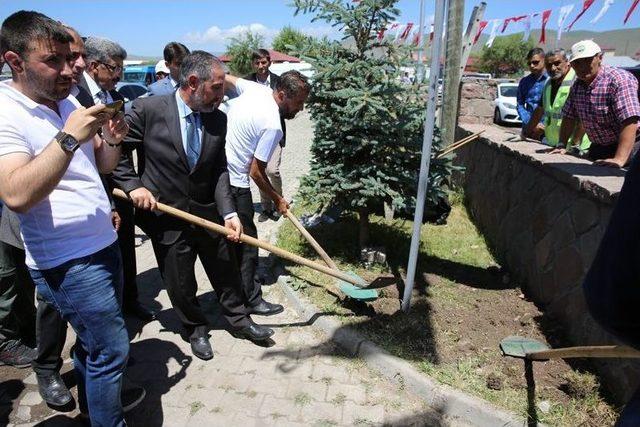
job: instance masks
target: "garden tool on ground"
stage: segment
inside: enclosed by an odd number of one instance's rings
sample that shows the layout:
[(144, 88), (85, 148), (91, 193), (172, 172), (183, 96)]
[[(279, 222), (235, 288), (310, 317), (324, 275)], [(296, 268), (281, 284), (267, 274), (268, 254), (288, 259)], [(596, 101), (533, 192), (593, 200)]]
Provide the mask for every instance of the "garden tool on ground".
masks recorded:
[(436, 157), (437, 160), (465, 145), (470, 142), (474, 141), (475, 139), (479, 138), (480, 134), (484, 132), (482, 129), (480, 132), (470, 135), (452, 144), (447, 147), (440, 153)]
[[(339, 289), (332, 287), (333, 293), (337, 295), (341, 301), (345, 295), (356, 300), (365, 301), (377, 300), (378, 294), (375, 289), (361, 289), (346, 281), (340, 280), (338, 284)], [(320, 245), (304, 227), (293, 213), (289, 209), (285, 215), (305, 238), (316, 251), (324, 261), (328, 267), (335, 271), (340, 272), (337, 266)], [(346, 273), (360, 281), (364, 282), (365, 281), (352, 272)]]

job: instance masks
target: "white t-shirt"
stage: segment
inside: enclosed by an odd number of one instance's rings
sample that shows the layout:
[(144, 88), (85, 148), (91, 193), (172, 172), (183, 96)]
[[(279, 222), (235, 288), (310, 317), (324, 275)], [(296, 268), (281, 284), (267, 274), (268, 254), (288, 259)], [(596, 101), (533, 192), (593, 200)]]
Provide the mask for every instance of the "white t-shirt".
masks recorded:
[[(27, 267), (43, 271), (58, 266), (67, 261), (92, 254), (112, 244), (118, 238), (111, 222), (111, 208), (97, 170), (93, 144), (87, 141), (76, 151), (62, 179), (50, 194), (24, 214), (19, 214), (21, 225), (21, 235), (25, 245)], [(59, 115), (48, 107), (37, 103), (13, 88), (9, 80), (0, 83), (0, 156), (12, 153), (25, 153), (33, 157), (41, 153), (63, 127), (68, 117), (79, 105), (76, 99), (71, 96), (58, 102)]]
[(254, 157), (262, 162), (268, 162), (277, 145), (283, 136), (278, 105), (273, 98), (273, 92), (270, 88), (248, 80), (238, 79), (236, 85), (236, 90), (241, 94), (231, 102), (227, 115), (228, 119), (225, 151), (227, 159), (231, 185), (242, 188), (250, 188), (249, 176), (250, 166)]

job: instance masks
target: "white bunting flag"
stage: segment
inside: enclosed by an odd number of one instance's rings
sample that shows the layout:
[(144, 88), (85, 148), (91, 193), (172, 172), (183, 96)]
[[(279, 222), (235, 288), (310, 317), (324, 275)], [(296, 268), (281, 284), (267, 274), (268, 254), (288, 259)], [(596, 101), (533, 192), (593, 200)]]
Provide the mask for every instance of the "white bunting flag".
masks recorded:
[(503, 24), (504, 20), (502, 19), (495, 19), (491, 21), (492, 25), (490, 34), (489, 38), (486, 43), (486, 47), (491, 47), (497, 35), (497, 32), (500, 26)]
[(569, 4), (560, 8), (557, 24), (558, 24), (557, 35), (557, 40), (559, 41), (561, 40), (561, 36), (564, 23), (573, 9), (574, 8), (574, 4)]
[(613, 5), (614, 1), (615, 0), (604, 0), (603, 6), (602, 7), (598, 13), (589, 23), (594, 24), (598, 22), (604, 15), (607, 12), (611, 5)]
[(529, 39), (531, 30), (531, 20), (533, 15), (527, 15), (526, 17), (521, 20), (522, 24), (524, 28), (523, 39), (523, 41), (527, 41)]

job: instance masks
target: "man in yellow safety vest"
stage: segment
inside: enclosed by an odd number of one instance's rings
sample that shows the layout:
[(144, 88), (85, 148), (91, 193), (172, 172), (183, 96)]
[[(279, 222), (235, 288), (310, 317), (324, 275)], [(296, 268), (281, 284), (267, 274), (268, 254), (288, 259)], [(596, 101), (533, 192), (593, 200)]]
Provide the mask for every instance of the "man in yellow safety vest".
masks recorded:
[[(575, 78), (575, 74), (563, 48), (548, 52), (545, 56), (545, 65), (549, 78), (543, 90), (542, 102), (534, 111), (531, 120), (523, 132), (526, 135), (532, 135), (543, 114), (545, 115), (544, 126), (545, 137), (542, 142), (553, 147), (558, 145), (559, 140), (560, 128), (562, 120), (562, 110)], [(570, 140), (569, 144), (578, 148), (580, 152), (586, 152), (590, 146), (590, 142), (584, 130), (578, 133), (583, 135), (579, 144)]]

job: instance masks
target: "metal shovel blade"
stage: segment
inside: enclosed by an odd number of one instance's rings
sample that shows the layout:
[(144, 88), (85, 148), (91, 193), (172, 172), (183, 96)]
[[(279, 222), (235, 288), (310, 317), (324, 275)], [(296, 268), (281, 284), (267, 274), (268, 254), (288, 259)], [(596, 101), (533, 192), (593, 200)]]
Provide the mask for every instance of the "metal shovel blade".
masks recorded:
[[(338, 285), (341, 291), (347, 296), (353, 299), (363, 301), (372, 301), (378, 298), (378, 293), (376, 289), (367, 289), (359, 288), (350, 283), (342, 280), (338, 280)], [(361, 280), (360, 277), (351, 271), (346, 273), (348, 275)]]
[(549, 347), (545, 344), (534, 339), (515, 336), (510, 336), (503, 339), (500, 344), (500, 348), (504, 356), (508, 356), (512, 357), (525, 359), (527, 354), (533, 353), (535, 352), (549, 350)]

